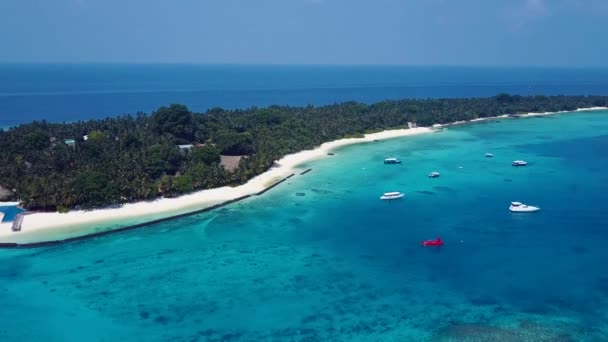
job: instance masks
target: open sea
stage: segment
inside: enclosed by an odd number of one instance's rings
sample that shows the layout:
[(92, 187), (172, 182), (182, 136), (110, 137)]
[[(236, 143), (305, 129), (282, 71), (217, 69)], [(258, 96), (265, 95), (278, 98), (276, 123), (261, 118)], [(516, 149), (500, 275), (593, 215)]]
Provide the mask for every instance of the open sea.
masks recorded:
[(51, 122), (73, 121), (119, 115), (125, 113), (150, 112), (161, 106), (176, 103), (186, 104), (192, 111), (204, 111), (212, 107), (239, 108), (274, 105), (321, 105), (354, 100), (369, 103), (387, 99), (492, 96), (502, 92), (524, 95), (544, 94), (597, 95), (608, 95), (608, 69), (581, 68), (577, 69), (557, 68), (518, 68), (402, 66), (259, 66), (237, 65), (168, 65), (74, 64), (0, 64), (0, 127), (8, 127), (27, 122), (44, 119)]
[[(264, 194), (211, 212), (61, 246), (23, 250), (0, 250), (0, 341), (514, 341), (608, 341), (608, 173), (608, 111), (494, 121), (450, 127), (441, 132), (341, 148), (333, 155), (301, 166), (313, 171), (295, 177)], [(507, 209), (512, 200), (542, 207), (540, 213), (512, 214)], [(385, 191), (405, 191), (405, 199), (388, 203), (377, 198)], [(423, 248), (419, 241), (441, 236), (446, 244), (440, 248)], [(383, 165), (384, 158), (394, 156), (404, 160), (402, 165)], [(514, 168), (510, 163), (517, 158), (529, 161), (528, 167)], [(440, 178), (426, 178), (431, 170), (441, 172)], [(483, 157), (489, 151), (495, 158)]]

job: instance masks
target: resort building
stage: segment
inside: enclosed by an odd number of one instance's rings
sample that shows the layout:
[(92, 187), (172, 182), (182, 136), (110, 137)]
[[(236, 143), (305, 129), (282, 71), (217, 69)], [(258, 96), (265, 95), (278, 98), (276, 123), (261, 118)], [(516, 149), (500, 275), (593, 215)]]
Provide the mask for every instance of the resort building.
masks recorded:
[(225, 170), (230, 171), (234, 171), (238, 169), (241, 159), (245, 157), (246, 156), (233, 156), (221, 155), (220, 157), (221, 159), (220, 164)]
[(185, 152), (188, 151), (195, 147), (191, 144), (185, 144), (183, 145), (177, 145), (178, 148), (180, 153), (183, 155), (187, 153)]

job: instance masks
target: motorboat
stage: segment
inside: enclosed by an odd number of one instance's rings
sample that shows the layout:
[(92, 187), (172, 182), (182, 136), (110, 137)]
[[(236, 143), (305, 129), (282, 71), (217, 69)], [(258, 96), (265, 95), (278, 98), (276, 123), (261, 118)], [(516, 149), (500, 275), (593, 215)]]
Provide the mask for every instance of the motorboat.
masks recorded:
[(440, 173), (436, 172), (432, 172), (427, 176), (430, 178), (435, 178), (440, 176)]
[(384, 164), (401, 164), (401, 161), (396, 158), (387, 158), (384, 160)]
[(386, 192), (388, 193), (384, 193), (380, 198), (382, 200), (392, 200), (399, 199), (405, 196), (404, 195), (404, 194), (400, 192)]
[(491, 153), (486, 153), (485, 156), (487, 158), (491, 158), (495, 156)]
[(539, 210), (540, 210), (540, 208), (535, 206), (531, 206), (524, 204), (520, 202), (511, 202), (509, 209), (512, 212), (535, 212)]
[(443, 246), (444, 243), (443, 242), (439, 236), (437, 239), (433, 240), (426, 240), (421, 242), (421, 245), (427, 247), (436, 247)]
[(512, 166), (526, 166), (527, 164), (527, 162), (522, 160), (516, 160), (512, 162)]

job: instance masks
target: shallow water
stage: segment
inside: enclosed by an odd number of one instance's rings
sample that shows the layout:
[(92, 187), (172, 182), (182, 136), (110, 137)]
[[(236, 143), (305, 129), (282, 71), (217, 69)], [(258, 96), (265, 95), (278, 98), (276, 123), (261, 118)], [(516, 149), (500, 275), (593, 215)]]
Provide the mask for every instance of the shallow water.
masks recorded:
[[(443, 132), (342, 148), (333, 156), (301, 166), (313, 171), (293, 178), (266, 194), (214, 211), (130, 231), (57, 247), (29, 250), (0, 250), (0, 336), (1, 340), (38, 341), (126, 341), (472, 341), (608, 341), (608, 273), (604, 268), (608, 261), (606, 212), (608, 208), (608, 157), (608, 112), (507, 120), (452, 127)], [(515, 200), (543, 207), (536, 214), (512, 214), (507, 211), (508, 203)], [(399, 190), (406, 193), (404, 200), (386, 203), (377, 199), (380, 193)], [(439, 249), (420, 247), (420, 241), (441, 236), (447, 245)], [(383, 158), (397, 156), (405, 162), (400, 165), (383, 165)], [(529, 161), (527, 168), (513, 168), (510, 164), (515, 158)], [(432, 170), (442, 173), (436, 180), (425, 177)], [(494, 154), (495, 158), (484, 158), (486, 151)]]

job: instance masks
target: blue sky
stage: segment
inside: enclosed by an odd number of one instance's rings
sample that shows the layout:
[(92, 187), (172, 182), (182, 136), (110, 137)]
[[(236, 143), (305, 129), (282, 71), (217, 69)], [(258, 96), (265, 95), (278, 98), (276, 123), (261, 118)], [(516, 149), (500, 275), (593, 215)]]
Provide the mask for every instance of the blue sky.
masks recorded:
[(608, 66), (608, 22), (608, 0), (173, 0), (0, 0), (0, 62), (223, 63), (256, 64), (386, 64)]

